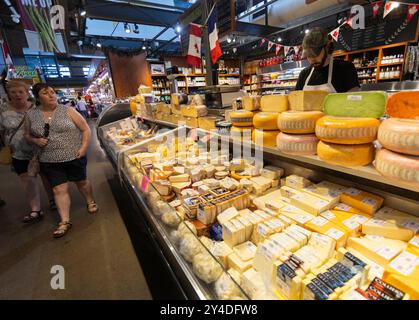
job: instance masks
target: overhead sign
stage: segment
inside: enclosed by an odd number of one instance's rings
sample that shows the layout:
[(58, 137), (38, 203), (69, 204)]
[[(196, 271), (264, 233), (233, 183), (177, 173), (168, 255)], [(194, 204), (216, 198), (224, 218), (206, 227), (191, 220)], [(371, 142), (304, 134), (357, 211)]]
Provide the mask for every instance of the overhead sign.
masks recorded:
[(29, 69), (29, 67), (27, 66), (14, 66), (14, 78), (19, 79), (31, 79), (38, 78), (38, 75), (35, 69)]

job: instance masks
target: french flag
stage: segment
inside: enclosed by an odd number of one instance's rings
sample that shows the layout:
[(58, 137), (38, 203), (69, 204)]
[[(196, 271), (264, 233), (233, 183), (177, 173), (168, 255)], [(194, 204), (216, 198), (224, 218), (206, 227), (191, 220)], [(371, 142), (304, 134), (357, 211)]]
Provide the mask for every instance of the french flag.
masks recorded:
[(214, 9), (209, 18), (208, 23), (209, 40), (211, 53), (212, 63), (215, 64), (222, 55), (222, 52), (218, 37), (218, 32), (216, 24), (216, 13)]
[(191, 23), (190, 26), (190, 31), (189, 46), (187, 58), (187, 63), (193, 66), (200, 66), (201, 64), (201, 47), (202, 31), (201, 26), (193, 23)]

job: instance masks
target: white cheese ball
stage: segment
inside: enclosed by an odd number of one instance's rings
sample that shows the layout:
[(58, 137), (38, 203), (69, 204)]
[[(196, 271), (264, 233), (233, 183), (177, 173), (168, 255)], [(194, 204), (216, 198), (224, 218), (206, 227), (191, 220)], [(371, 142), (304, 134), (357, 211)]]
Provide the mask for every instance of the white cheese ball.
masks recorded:
[(210, 251), (212, 251), (214, 247), (215, 244), (214, 241), (205, 236), (201, 236), (199, 239), (204, 246)]
[(182, 220), (180, 216), (178, 215), (176, 211), (172, 209), (173, 210), (168, 211), (163, 213), (162, 218), (162, 222), (170, 227), (175, 228), (177, 228), (180, 223)]
[(184, 222), (179, 224), (178, 231), (177, 229), (179, 239), (182, 239), (185, 235), (189, 234), (193, 234), (192, 233), (196, 235), (197, 233), (196, 227), (190, 222), (188, 221), (184, 221)]
[(201, 253), (194, 256), (193, 261), (193, 270), (196, 276), (202, 280), (209, 284), (215, 281), (220, 277), (223, 272), (223, 270), (221, 266), (213, 257), (206, 253)]
[(198, 240), (195, 235), (191, 234), (186, 234), (180, 241), (180, 252), (187, 262), (188, 262), (192, 263), (195, 256), (201, 253), (203, 249), (202, 245)]
[[(223, 273), (220, 277), (215, 283), (215, 291), (217, 295), (218, 299), (225, 300), (229, 300), (244, 299), (241, 291), (239, 287), (241, 284), (241, 275), (235, 270), (231, 269), (227, 272), (229, 272), (230, 276), (226, 273)], [(230, 277), (231, 276), (235, 280), (233, 281)]]

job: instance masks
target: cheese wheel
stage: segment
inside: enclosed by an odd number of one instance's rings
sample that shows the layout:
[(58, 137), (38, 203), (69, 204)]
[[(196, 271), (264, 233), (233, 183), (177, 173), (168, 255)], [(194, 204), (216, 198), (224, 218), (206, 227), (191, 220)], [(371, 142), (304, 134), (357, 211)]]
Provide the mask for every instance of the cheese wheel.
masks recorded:
[(317, 121), (315, 131), (318, 138), (323, 141), (340, 144), (363, 144), (372, 142), (376, 139), (378, 130), (380, 124), (379, 120), (372, 118), (359, 118), (324, 116)]
[(373, 161), (374, 157), (374, 146), (372, 143), (368, 144), (354, 145), (342, 145), (329, 143), (320, 141), (317, 146), (317, 153), (320, 159), (326, 162), (333, 164), (340, 165), (345, 167), (349, 167), (364, 166), (369, 164)]
[(317, 147), (318, 140), (316, 135), (312, 134), (300, 135), (293, 135), (287, 134), (280, 132), (277, 137), (277, 146), (279, 150), (283, 152), (288, 154), (303, 155), (315, 155)]
[(324, 113), (327, 115), (345, 117), (377, 118), (381, 117), (385, 114), (385, 110), (387, 95), (384, 91), (370, 91), (368, 92), (359, 92), (337, 93), (329, 94), (324, 101)]
[(285, 112), (281, 113), (278, 117), (278, 127), (282, 132), (296, 134), (306, 134), (315, 132), (316, 121), (324, 115), (321, 111), (312, 111), (302, 112), (294, 111)]
[(394, 118), (390, 118), (382, 122), (379, 128), (378, 133), (378, 139), (381, 144), (387, 149), (393, 151), (411, 155), (415, 155), (419, 156), (419, 120), (399, 119)]
[(259, 109), (260, 108), (260, 104), (261, 96), (243, 96), (242, 99), (242, 103), (243, 109), (247, 110), (248, 111), (254, 111)]
[(263, 95), (261, 99), (261, 111), (266, 112), (276, 112), (278, 113), (283, 112), (289, 109), (289, 105), (288, 96), (284, 95)]
[(258, 129), (269, 130), (278, 130), (278, 113), (266, 112), (259, 112), (254, 115), (253, 119), (253, 123), (254, 127)]
[(279, 133), (279, 131), (271, 131), (255, 129), (252, 134), (252, 139), (258, 146), (263, 140), (263, 146), (266, 147), (275, 147), (276, 145), (276, 138)]
[(419, 120), (419, 91), (402, 91), (392, 95), (388, 98), (386, 107), (386, 111), (389, 116), (397, 118), (414, 119)]
[(390, 151), (391, 150), (382, 149), (377, 152), (375, 162), (375, 166), (378, 172), (382, 175), (386, 177), (400, 181), (401, 180), (410, 184), (415, 188), (419, 188), (419, 157), (411, 156), (407, 156)]
[(238, 110), (240, 111), (231, 112), (230, 115), (230, 119), (233, 126), (242, 127), (249, 127), (253, 126), (253, 119), (254, 115), (253, 112), (242, 110)]
[(329, 93), (326, 91), (300, 91), (298, 90), (290, 92), (288, 97), (291, 110), (300, 111), (323, 111), (323, 103), (325, 98)]
[(253, 127), (235, 127), (233, 126), (230, 131), (231, 136), (233, 139), (244, 140), (249, 140), (249, 142), (252, 138), (252, 135)]

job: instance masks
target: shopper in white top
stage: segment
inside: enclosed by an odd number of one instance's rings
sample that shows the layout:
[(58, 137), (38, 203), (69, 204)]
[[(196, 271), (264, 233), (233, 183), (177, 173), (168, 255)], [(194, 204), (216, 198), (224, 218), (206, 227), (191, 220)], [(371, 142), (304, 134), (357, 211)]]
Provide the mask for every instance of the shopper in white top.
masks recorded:
[(76, 107), (79, 112), (83, 115), (83, 117), (87, 119), (88, 117), (87, 107), (85, 101), (80, 97), (78, 97), (78, 99)]

